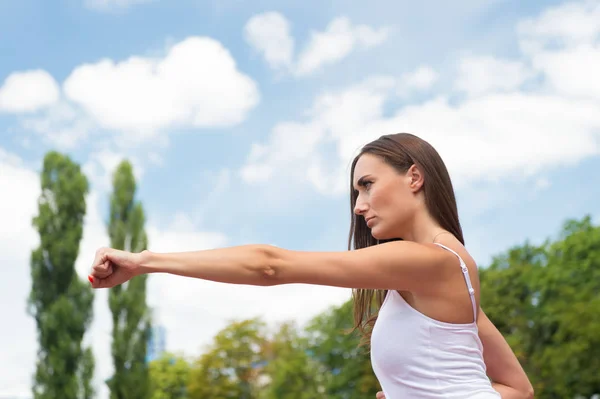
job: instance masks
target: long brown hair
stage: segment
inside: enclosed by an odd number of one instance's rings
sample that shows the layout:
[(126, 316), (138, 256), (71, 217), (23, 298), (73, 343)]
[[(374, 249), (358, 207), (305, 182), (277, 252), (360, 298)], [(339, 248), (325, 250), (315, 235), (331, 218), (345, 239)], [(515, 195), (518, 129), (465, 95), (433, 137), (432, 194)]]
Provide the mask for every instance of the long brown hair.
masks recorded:
[[(383, 136), (365, 145), (353, 161), (351, 166), (350, 187), (350, 199), (351, 221), (348, 244), (348, 250), (364, 248), (380, 243), (372, 235), (363, 218), (356, 215), (354, 209), (358, 195), (353, 186), (355, 165), (362, 155), (368, 153), (379, 157), (385, 162), (393, 167), (400, 173), (406, 173), (413, 164), (419, 168), (424, 178), (423, 190), (426, 206), (430, 214), (439, 225), (451, 233), (464, 244), (463, 232), (459, 220), (456, 200), (450, 177), (444, 162), (437, 151), (426, 141), (414, 135), (407, 133), (397, 133)], [(357, 289), (353, 291), (354, 313), (354, 326), (351, 331), (359, 330), (362, 336), (360, 346), (365, 345), (370, 346), (371, 331), (376, 320), (378, 311), (383, 302), (388, 290)], [(402, 240), (398, 238), (385, 241)]]

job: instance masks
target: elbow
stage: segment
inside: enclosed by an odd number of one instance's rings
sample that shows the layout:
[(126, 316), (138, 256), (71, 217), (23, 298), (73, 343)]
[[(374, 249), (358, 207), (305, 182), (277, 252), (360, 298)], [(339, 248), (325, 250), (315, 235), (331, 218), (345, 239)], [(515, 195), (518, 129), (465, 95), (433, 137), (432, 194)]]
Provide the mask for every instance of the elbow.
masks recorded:
[(534, 389), (530, 381), (527, 378), (527, 384), (523, 386), (520, 390), (521, 391), (523, 395), (522, 396), (523, 399), (533, 399), (534, 397)]
[(277, 264), (279, 264), (282, 258), (281, 249), (271, 245), (259, 245), (255, 246), (257, 262), (253, 266), (254, 271), (257, 272), (257, 280), (255, 285), (262, 286), (272, 286), (282, 284), (280, 273), (277, 272), (278, 269)]
[(515, 391), (519, 393), (518, 397), (524, 399), (533, 399), (534, 397), (534, 390), (533, 386), (529, 385), (525, 386), (518, 389), (513, 387), (514, 391)]

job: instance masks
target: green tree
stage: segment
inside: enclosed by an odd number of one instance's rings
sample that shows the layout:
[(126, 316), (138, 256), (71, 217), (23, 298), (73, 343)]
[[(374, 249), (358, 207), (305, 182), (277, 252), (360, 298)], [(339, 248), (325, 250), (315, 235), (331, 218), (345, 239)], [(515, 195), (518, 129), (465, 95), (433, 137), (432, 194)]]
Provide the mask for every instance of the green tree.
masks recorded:
[(546, 397), (558, 398), (571, 397), (576, 394), (588, 398), (595, 394), (600, 394), (600, 318), (600, 228), (592, 225), (588, 215), (581, 220), (570, 220), (565, 223), (560, 239), (547, 246), (548, 260), (544, 270), (534, 282), (538, 293), (538, 325), (544, 326), (543, 335), (534, 337), (546, 343), (537, 347), (532, 357), (533, 365), (544, 385), (542, 391)]
[(31, 253), (31, 270), (32, 286), (28, 302), (28, 311), (36, 320), (39, 345), (34, 383), (32, 390), (34, 398), (62, 399), (91, 398), (94, 394), (91, 384), (94, 366), (91, 350), (82, 348), (82, 341), (93, 315), (93, 292), (88, 283), (80, 280), (75, 270), (75, 263), (78, 256), (86, 207), (85, 196), (88, 191), (88, 183), (79, 166), (67, 156), (56, 152), (48, 152), (44, 158), (41, 176), (41, 195), (38, 202), (38, 214), (32, 221), (40, 237), (40, 246)]
[[(146, 300), (146, 289), (147, 275), (142, 275), (134, 278), (128, 282), (110, 289), (109, 294), (109, 306), (112, 313), (113, 328), (112, 355), (115, 374), (107, 381), (111, 394), (111, 399), (147, 399), (149, 385), (146, 352), (147, 342), (150, 331), (150, 315)], [(134, 252), (140, 252), (147, 249), (147, 235), (144, 228), (145, 217), (142, 205), (135, 200), (136, 186), (132, 165), (127, 161), (123, 161), (118, 166), (113, 176), (113, 189), (110, 206), (110, 219), (108, 229), (111, 247)]]
[(260, 389), (261, 370), (264, 366), (265, 360), (263, 353), (266, 342), (265, 324), (258, 318), (231, 323), (216, 335), (213, 343), (208, 349), (195, 363), (192, 368), (190, 382), (188, 389), (190, 399), (217, 398), (222, 399), (255, 399)]
[(312, 399), (322, 396), (321, 390), (324, 390), (323, 376), (318, 373), (320, 366), (317, 360), (312, 358), (308, 346), (308, 341), (306, 337), (301, 336), (295, 324), (291, 322), (282, 324), (273, 337), (265, 347), (265, 357), (267, 362), (264, 371), (269, 378), (269, 383), (262, 389), (260, 399)]
[(585, 217), (581, 220), (568, 220), (556, 241), (548, 240), (538, 247), (528, 244), (512, 248), (506, 253), (495, 258), (490, 267), (481, 270), (482, 306), (490, 318), (503, 334), (517, 355), (534, 386), (537, 398), (545, 399), (583, 397), (588, 398), (600, 392), (600, 375), (597, 371), (600, 367), (600, 228), (592, 226), (590, 217)]
[(149, 363), (150, 389), (149, 399), (188, 399), (187, 388), (189, 380), (191, 367), (187, 360), (181, 356), (170, 353), (165, 353), (159, 358)]
[(503, 254), (494, 257), (492, 264), (487, 268), (480, 268), (481, 296), (481, 306), (498, 329), (502, 333), (525, 369), (531, 364), (531, 355), (537, 345), (544, 344), (538, 339), (532, 339), (539, 334), (533, 333), (532, 329), (541, 327), (539, 323), (535, 323), (539, 313), (538, 306), (539, 294), (534, 284), (547, 261), (546, 250), (543, 246), (537, 247), (526, 241), (524, 245), (511, 248)]
[(346, 333), (353, 325), (353, 303), (351, 299), (343, 304), (319, 315), (312, 320), (307, 328), (310, 340), (309, 350), (312, 356), (320, 362), (322, 369), (318, 371), (325, 376), (324, 396), (330, 399), (372, 399), (381, 388), (372, 369), (368, 348), (364, 347), (358, 347), (360, 339), (357, 331), (351, 334)]

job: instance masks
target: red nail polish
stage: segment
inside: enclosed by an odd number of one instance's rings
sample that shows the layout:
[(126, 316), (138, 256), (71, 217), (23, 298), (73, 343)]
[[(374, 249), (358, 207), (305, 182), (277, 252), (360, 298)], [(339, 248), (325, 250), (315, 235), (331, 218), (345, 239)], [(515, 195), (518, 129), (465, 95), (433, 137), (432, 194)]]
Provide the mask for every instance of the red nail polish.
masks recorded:
[(94, 279), (93, 278), (91, 275), (88, 275), (88, 279), (91, 284), (93, 284)]

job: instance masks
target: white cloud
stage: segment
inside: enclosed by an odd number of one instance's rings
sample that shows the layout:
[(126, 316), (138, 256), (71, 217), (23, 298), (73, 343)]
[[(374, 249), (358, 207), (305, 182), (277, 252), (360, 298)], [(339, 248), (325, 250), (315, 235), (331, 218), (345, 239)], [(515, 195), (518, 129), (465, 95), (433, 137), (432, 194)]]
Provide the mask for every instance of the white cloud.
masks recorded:
[(244, 35), (247, 42), (259, 52), (263, 54), (269, 66), (275, 69), (284, 68), (290, 68), (293, 60), (294, 42), (290, 32), (290, 25), (287, 19), (281, 14), (277, 12), (267, 12), (251, 17), (246, 24), (244, 30)]
[(103, 59), (97, 62), (76, 66), (63, 84), (61, 97), (59, 87), (51, 76), (45, 71), (16, 72), (9, 76), (0, 92), (0, 110), (23, 112), (44, 109), (40, 114), (22, 116), (20, 122), (25, 131), (41, 137), (43, 141), (64, 150), (70, 150), (93, 134), (112, 136), (114, 145), (120, 148), (137, 147), (148, 142), (161, 146), (167, 145), (169, 131), (180, 128), (230, 127), (241, 123), (260, 100), (258, 86), (251, 78), (240, 71), (230, 52), (217, 41), (206, 37), (190, 37), (169, 47), (164, 55), (154, 57), (134, 56), (122, 61)]
[(518, 90), (525, 81), (533, 75), (521, 61), (501, 60), (491, 56), (470, 56), (461, 59), (458, 66), (459, 70), (459, 74), (455, 86), (458, 91), (463, 91), (472, 96), (476, 96), (492, 92), (509, 92), (514, 90)]
[(85, 0), (85, 4), (90, 8), (100, 11), (123, 10), (135, 5), (146, 3), (148, 3), (155, 0)]
[(565, 96), (594, 99), (600, 99), (600, 81), (595, 76), (600, 67), (600, 0), (585, 0), (580, 2), (572, 2), (548, 9), (540, 17), (526, 20), (519, 24), (518, 28), (519, 36), (519, 43), (524, 53), (531, 61), (533, 68), (545, 78), (545, 84), (548, 89)]
[(270, 67), (279, 70), (285, 70), (298, 77), (311, 74), (326, 66), (337, 62), (349, 56), (352, 51), (360, 48), (364, 49), (376, 46), (384, 42), (388, 38), (391, 31), (389, 27), (374, 28), (365, 24), (357, 25), (353, 24), (348, 17), (338, 17), (332, 20), (323, 32), (315, 31), (311, 32), (309, 40), (295, 62), (293, 53), (295, 44), (290, 32), (290, 22), (281, 14), (273, 11), (252, 16), (245, 26), (244, 33), (247, 42), (259, 52), (263, 54)]
[[(587, 156), (598, 154), (597, 131), (600, 127), (600, 118), (595, 110), (598, 103), (571, 100), (560, 97), (517, 93), (493, 94), (453, 106), (444, 96), (421, 104), (400, 109), (390, 117), (384, 117), (384, 105), (390, 93), (362, 86), (321, 96), (315, 103), (312, 110), (318, 110), (309, 122), (296, 124), (288, 123), (280, 124), (275, 128), (264, 154), (246, 165), (243, 171), (260, 168), (278, 173), (280, 178), (300, 177), (312, 183), (320, 191), (334, 194), (346, 192), (348, 182), (348, 164), (361, 145), (383, 134), (403, 131), (414, 132), (434, 145), (444, 158), (458, 186), (480, 179), (493, 179), (511, 174), (524, 176), (536, 173), (544, 168), (573, 163)], [(320, 133), (317, 140), (301, 141), (300, 132)], [(323, 146), (333, 142), (335, 154), (323, 154)], [(291, 154), (295, 157), (284, 158), (281, 154)], [(331, 163), (332, 156), (336, 160), (337, 166)], [(243, 174), (249, 182), (247, 174)]]
[(435, 70), (429, 66), (424, 65), (419, 67), (412, 72), (404, 74), (401, 78), (401, 84), (404, 88), (411, 89), (415, 89), (424, 90), (428, 89), (438, 80), (439, 76)]
[(101, 193), (106, 193), (110, 191), (112, 187), (113, 174), (120, 162), (126, 159), (132, 163), (134, 176), (138, 185), (144, 174), (144, 169), (142, 161), (134, 155), (120, 152), (112, 151), (108, 149), (102, 149), (96, 152), (90, 153), (85, 163), (82, 168), (84, 173), (88, 176), (89, 180), (94, 182), (95, 190)]
[(370, 123), (381, 118), (384, 104), (389, 93), (397, 90), (406, 84), (406, 80), (386, 77), (374, 77), (347, 90), (337, 93), (325, 93), (319, 96), (307, 113), (309, 120), (304, 122), (284, 122), (277, 124), (274, 128), (269, 141), (265, 144), (255, 144), (246, 164), (240, 171), (242, 177), (246, 182), (254, 183), (268, 181), (274, 174), (285, 175), (286, 180), (293, 178), (312, 182), (319, 191), (341, 192), (346, 188), (345, 179), (333, 178), (323, 175), (322, 170), (327, 164), (326, 159), (331, 158), (331, 154), (323, 154), (323, 145), (334, 144), (338, 155), (343, 154), (342, 161), (333, 167), (336, 175), (345, 175), (348, 158), (362, 143), (362, 134)]
[(4, 193), (3, 198), (3, 205), (0, 209), (0, 272), (0, 313), (5, 321), (10, 319), (10, 328), (4, 328), (0, 342), (0, 352), (2, 356), (0, 379), (0, 397), (31, 397), (30, 383), (36, 358), (36, 329), (34, 319), (26, 314), (26, 305), (31, 286), (29, 262), (31, 252), (38, 244), (39, 240), (31, 224), (32, 219), (37, 210), (37, 199), (40, 193), (39, 179), (36, 173), (25, 168), (20, 158), (9, 153), (0, 148), (0, 192)]
[(366, 25), (352, 25), (351, 21), (345, 17), (338, 17), (329, 24), (324, 32), (313, 32), (309, 43), (300, 55), (296, 69), (296, 74), (301, 76), (309, 74), (314, 72), (326, 65), (334, 63), (348, 56), (356, 47), (369, 48), (378, 45), (387, 39), (389, 32), (389, 28), (383, 28), (375, 29)]
[(165, 165), (165, 161), (162, 155), (155, 151), (151, 151), (153, 152), (148, 152), (146, 153), (148, 158), (149, 163), (152, 165), (160, 166), (164, 166)]
[(34, 112), (38, 110), (49, 106), (55, 103), (59, 100), (60, 92), (59, 86), (51, 75), (46, 71), (37, 69), (33, 70), (12, 73), (6, 79), (0, 89), (0, 111), (18, 113), (25, 113)]
[(550, 181), (545, 177), (540, 177), (539, 179), (535, 181), (535, 189), (540, 191), (548, 189), (552, 185)]
[[(556, 15), (549, 11), (538, 20), (532, 20), (523, 25), (520, 39), (529, 41), (523, 60), (515, 61), (500, 60), (489, 57), (469, 57), (460, 64), (464, 75), (459, 78), (458, 88), (477, 96), (455, 101), (453, 92), (435, 97), (421, 103), (409, 103), (391, 112), (385, 106), (394, 99), (403, 79), (391, 77), (372, 79), (340, 91), (327, 91), (316, 98), (306, 121), (277, 123), (268, 142), (254, 145), (261, 150), (253, 152), (240, 174), (249, 184), (279, 177), (283, 184), (299, 180), (310, 184), (318, 191), (329, 194), (347, 192), (350, 160), (362, 145), (384, 134), (400, 132), (412, 132), (431, 142), (444, 158), (458, 186), (480, 180), (492, 180), (508, 176), (517, 178), (534, 175), (542, 170), (576, 162), (586, 157), (599, 154), (600, 112), (600, 87), (595, 82), (595, 71), (600, 69), (600, 44), (596, 35), (590, 45), (591, 24), (581, 32), (565, 22), (560, 32), (567, 32), (564, 47), (544, 46), (548, 35), (557, 35), (556, 30), (546, 34), (547, 15)], [(588, 1), (587, 6), (566, 7), (567, 15), (579, 21), (589, 21), (588, 16), (572, 13), (573, 8), (582, 13), (592, 12)], [(532, 81), (524, 91), (518, 89), (530, 75), (525, 65), (533, 65)], [(472, 81), (466, 81), (468, 72)]]
[(520, 39), (520, 46), (526, 52), (537, 52), (544, 48), (561, 47), (572, 47), (582, 44), (591, 44), (597, 42), (600, 31), (600, 2), (596, 0), (584, 0), (582, 1), (569, 1), (557, 6), (548, 8), (537, 17), (525, 19), (518, 24), (517, 29)]
[(582, 45), (574, 48), (570, 48), (559, 52), (553, 51), (544, 52), (534, 55), (532, 62), (535, 68), (545, 75), (548, 88), (562, 95), (583, 98), (594, 98), (600, 101), (600, 80), (595, 77), (600, 69), (600, 43), (593, 46)]
[[(271, 137), (268, 153), (263, 152), (259, 145), (255, 146), (253, 151), (250, 155), (251, 163), (245, 167), (241, 172), (245, 180), (250, 181), (267, 181), (275, 172), (275, 168), (277, 164), (285, 162), (293, 162), (297, 160), (302, 160), (311, 155), (310, 153), (322, 139), (324, 132), (319, 126), (309, 124), (291, 123), (286, 123), (276, 126)], [(268, 157), (268, 161), (264, 163), (265, 157)], [(253, 158), (256, 162), (252, 162)]]
[(64, 83), (64, 90), (68, 99), (80, 105), (102, 128), (123, 131), (142, 139), (152, 138), (163, 129), (185, 126), (198, 127), (233, 126), (243, 121), (247, 114), (259, 101), (258, 89), (254, 81), (240, 72), (229, 52), (218, 42), (210, 38), (192, 37), (173, 45), (163, 59), (133, 57), (119, 63), (106, 59), (93, 64), (81, 65), (74, 70)]
[(46, 109), (40, 115), (24, 118), (22, 121), (23, 128), (35, 133), (42, 138), (43, 141), (62, 150), (69, 150), (73, 149), (87, 138), (93, 129), (95, 124), (81, 112), (71, 105), (63, 101), (59, 101)]

